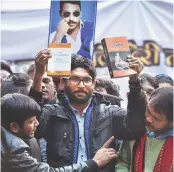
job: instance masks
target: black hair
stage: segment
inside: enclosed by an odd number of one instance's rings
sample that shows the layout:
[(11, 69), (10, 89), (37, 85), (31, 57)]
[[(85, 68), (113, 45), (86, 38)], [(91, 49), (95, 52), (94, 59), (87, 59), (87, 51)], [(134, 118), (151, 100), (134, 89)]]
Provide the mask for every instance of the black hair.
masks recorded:
[(120, 97), (119, 88), (120, 87), (111, 80), (112, 79), (97, 78), (96, 81), (95, 88), (100, 87), (98, 86), (105, 88), (107, 92), (107, 94), (113, 95), (119, 97)]
[(41, 113), (41, 111), (40, 107), (36, 102), (35, 100), (25, 95), (18, 93), (14, 93), (12, 94), (8, 94), (2, 97), (1, 100), (1, 125), (8, 130), (10, 129), (10, 123), (15, 122), (21, 127), (23, 127), (24, 121), (28, 119), (30, 117), (36, 116), (39, 117)]
[(29, 67), (26, 73), (27, 73), (27, 75), (31, 76), (29, 75), (35, 72), (35, 67), (36, 69), (35, 64), (36, 63), (32, 63)]
[(1, 96), (4, 96), (5, 94), (12, 93), (21, 93), (27, 95), (28, 95), (31, 84), (32, 86), (32, 81), (30, 77), (26, 74), (22, 73), (14, 73), (10, 75), (6, 78), (2, 80), (1, 85)]
[(63, 0), (65, 1), (60, 0), (60, 11), (59, 11), (61, 15), (63, 7), (63, 6), (65, 3), (69, 3), (77, 5), (79, 5), (81, 11), (81, 2), (80, 1), (68, 0), (70, 1)]
[(149, 101), (149, 103), (151, 103), (153, 107), (156, 112), (161, 113), (165, 115), (166, 115), (166, 116), (169, 121), (173, 121), (173, 97), (174, 99), (173, 95), (174, 87), (170, 86), (166, 87), (157, 88), (151, 95)]
[(111, 104), (114, 105), (118, 105), (120, 108), (121, 104), (121, 100), (117, 99), (113, 97), (110, 97), (109, 95), (111, 95), (115, 96), (120, 97), (120, 93), (119, 92), (120, 90), (119, 85), (115, 84), (111, 79), (99, 78), (96, 79), (95, 90), (97, 87), (101, 87), (106, 89), (107, 93), (108, 94), (109, 94), (107, 97), (107, 95), (103, 95), (103, 98), (106, 103), (107, 101)]
[(4, 60), (0, 60), (1, 68), (1, 70), (4, 70), (10, 73), (11, 75), (13, 73), (11, 68), (9, 64), (5, 61)]
[(169, 76), (165, 74), (159, 74), (154, 77), (157, 79), (158, 84), (163, 83), (168, 83), (172, 86), (173, 86), (173, 82), (174, 83), (172, 78)]
[(141, 80), (141, 84), (143, 84), (143, 82), (148, 81), (149, 82), (151, 86), (153, 86), (154, 89), (157, 89), (159, 86), (156, 78), (146, 73), (141, 74), (139, 77), (141, 78), (140, 82)]
[(88, 71), (89, 75), (92, 77), (93, 81), (95, 80), (96, 76), (96, 70), (93, 63), (88, 58), (84, 57), (83, 57), (80, 55), (76, 54), (72, 54), (71, 58), (72, 57), (71, 61), (72, 59), (71, 64), (71, 70), (73, 70), (79, 67), (82, 68), (83, 68)]

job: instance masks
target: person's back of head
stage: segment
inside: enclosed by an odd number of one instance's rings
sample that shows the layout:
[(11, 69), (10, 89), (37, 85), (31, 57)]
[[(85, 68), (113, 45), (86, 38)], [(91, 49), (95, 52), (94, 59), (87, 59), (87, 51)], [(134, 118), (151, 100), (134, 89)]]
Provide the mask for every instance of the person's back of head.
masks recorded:
[(106, 84), (106, 80), (102, 78), (98, 78), (100, 77), (96, 78), (95, 88), (94, 89), (99, 92), (107, 93)]
[(144, 84), (147, 80), (149, 83), (149, 85), (150, 83), (152, 87), (153, 85), (154, 89), (157, 89), (159, 86), (156, 78), (150, 75), (151, 74), (144, 73), (139, 76), (141, 79), (141, 84)]
[(119, 84), (118, 86), (115, 82), (114, 84), (114, 80), (113, 82), (111, 79), (107, 81), (108, 85), (107, 89), (107, 93), (115, 96), (120, 97), (120, 91), (119, 93), (120, 89)]
[(153, 106), (154, 110), (160, 114), (162, 114), (166, 116), (169, 121), (173, 121), (173, 104), (174, 88), (173, 86), (170, 86), (166, 87), (162, 87), (157, 89), (152, 93), (150, 98), (149, 100), (149, 104), (151, 104)]
[(173, 86), (173, 82), (174, 83), (172, 78), (169, 76), (165, 74), (159, 74), (154, 77), (156, 78), (159, 85), (159, 87), (172, 86)]
[(0, 81), (8, 76), (13, 73), (10, 66), (6, 61), (2, 60), (0, 60), (1, 67), (0, 68)]
[(119, 88), (120, 87), (111, 80), (112, 79), (108, 79), (102, 78), (101, 77), (96, 79), (95, 90), (98, 91), (99, 91), (98, 88), (103, 88), (105, 89), (107, 94), (113, 95), (119, 97), (120, 97)]
[(28, 77), (29, 75), (32, 80), (34, 79), (35, 70), (36, 66), (35, 68), (35, 63), (32, 63), (29, 67), (26, 73), (27, 73)]
[(27, 95), (28, 95), (30, 88), (32, 84), (32, 82), (31, 78), (27, 75), (23, 73), (13, 73), (13, 74), (2, 80), (1, 87), (1, 96), (4, 96), (5, 94), (12, 93), (21, 93)]
[[(121, 99), (117, 99), (120, 97), (119, 88), (120, 87), (111, 80), (112, 79), (107, 79), (100, 77), (99, 76), (96, 80), (95, 89), (95, 91), (104, 93), (105, 94), (109, 94), (107, 95), (109, 96), (105, 95), (103, 95), (104, 100), (110, 102), (110, 104), (115, 105), (121, 106)], [(113, 96), (110, 96), (108, 95), (112, 95)], [(115, 95), (115, 99), (114, 97)]]
[(86, 70), (92, 78), (93, 80), (94, 81), (96, 77), (96, 70), (94, 65), (88, 58), (84, 57), (83, 57), (80, 55), (76, 54), (72, 54), (71, 69), (72, 70), (76, 69), (77, 68), (82, 68)]
[(16, 123), (17, 124), (21, 127), (23, 127), (24, 121), (31, 117), (35, 116), (38, 117), (40, 116), (41, 112), (40, 106), (31, 98), (25, 95), (18, 93), (14, 93), (12, 94), (8, 94), (2, 97), (1, 100), (1, 125), (5, 128), (10, 131), (10, 126), (12, 123)]
[(9, 64), (5, 61), (4, 60), (0, 60), (1, 68), (0, 69), (3, 70), (7, 71), (10, 75), (11, 74), (13, 73), (11, 68)]
[(158, 88), (159, 86), (156, 78), (150, 75), (151, 74), (144, 73), (139, 76), (141, 80), (140, 79), (142, 89), (145, 93), (147, 100), (148, 101), (150, 96), (154, 90)]

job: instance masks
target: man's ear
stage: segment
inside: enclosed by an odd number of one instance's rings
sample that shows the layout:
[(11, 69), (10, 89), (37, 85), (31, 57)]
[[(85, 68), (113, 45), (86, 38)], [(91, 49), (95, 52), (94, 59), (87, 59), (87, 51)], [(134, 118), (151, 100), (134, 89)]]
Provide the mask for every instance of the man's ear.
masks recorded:
[(11, 124), (10, 122), (10, 130), (14, 133), (18, 133), (20, 128), (18, 124), (16, 122), (12, 122)]

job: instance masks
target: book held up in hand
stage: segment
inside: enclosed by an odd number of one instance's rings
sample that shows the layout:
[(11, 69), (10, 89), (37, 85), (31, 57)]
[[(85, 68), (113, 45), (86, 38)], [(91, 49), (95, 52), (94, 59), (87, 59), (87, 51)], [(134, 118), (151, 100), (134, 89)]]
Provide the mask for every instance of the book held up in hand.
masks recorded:
[(115, 37), (105, 38), (101, 40), (104, 51), (105, 56), (107, 64), (111, 78), (116, 78), (128, 76), (136, 74), (137, 72), (133, 69), (129, 67), (129, 63), (127, 61), (127, 57), (131, 55), (127, 38), (126, 36), (121, 36), (123, 37)]
[(71, 72), (71, 43), (52, 43), (54, 44), (49, 44), (49, 48), (51, 51), (52, 59), (51, 57), (48, 61), (47, 70), (47, 74), (51, 76), (67, 77), (70, 76)]

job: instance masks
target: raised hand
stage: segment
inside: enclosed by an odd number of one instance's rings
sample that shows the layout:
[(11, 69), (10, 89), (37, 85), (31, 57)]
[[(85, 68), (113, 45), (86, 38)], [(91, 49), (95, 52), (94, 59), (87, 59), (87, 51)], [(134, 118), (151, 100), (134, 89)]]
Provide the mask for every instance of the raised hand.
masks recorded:
[(132, 56), (128, 56), (127, 59), (128, 62), (130, 67), (134, 69), (137, 73), (137, 74), (130, 76), (130, 80), (136, 80), (139, 76), (144, 67), (144, 66), (140, 59), (136, 57)]
[(45, 49), (43, 50), (42, 50), (36, 55), (35, 60), (35, 68), (36, 66), (35, 73), (33, 82), (33, 86), (34, 90), (39, 91), (37, 92), (41, 92), (42, 88), (42, 79), (44, 74), (45, 74), (48, 61), (49, 58), (51, 58), (51, 55), (50, 50), (46, 49)]
[(99, 168), (101, 168), (105, 166), (109, 161), (116, 158), (117, 156), (116, 152), (113, 148), (109, 148), (109, 146), (114, 139), (114, 136), (112, 136), (101, 148), (97, 151), (93, 159), (98, 165)]
[(51, 56), (50, 50), (46, 49), (43, 49), (45, 50), (42, 50), (37, 54), (35, 58), (35, 62), (36, 68), (35, 75), (39, 75), (43, 76), (46, 71), (46, 67), (48, 62), (48, 59), (52, 57)]

